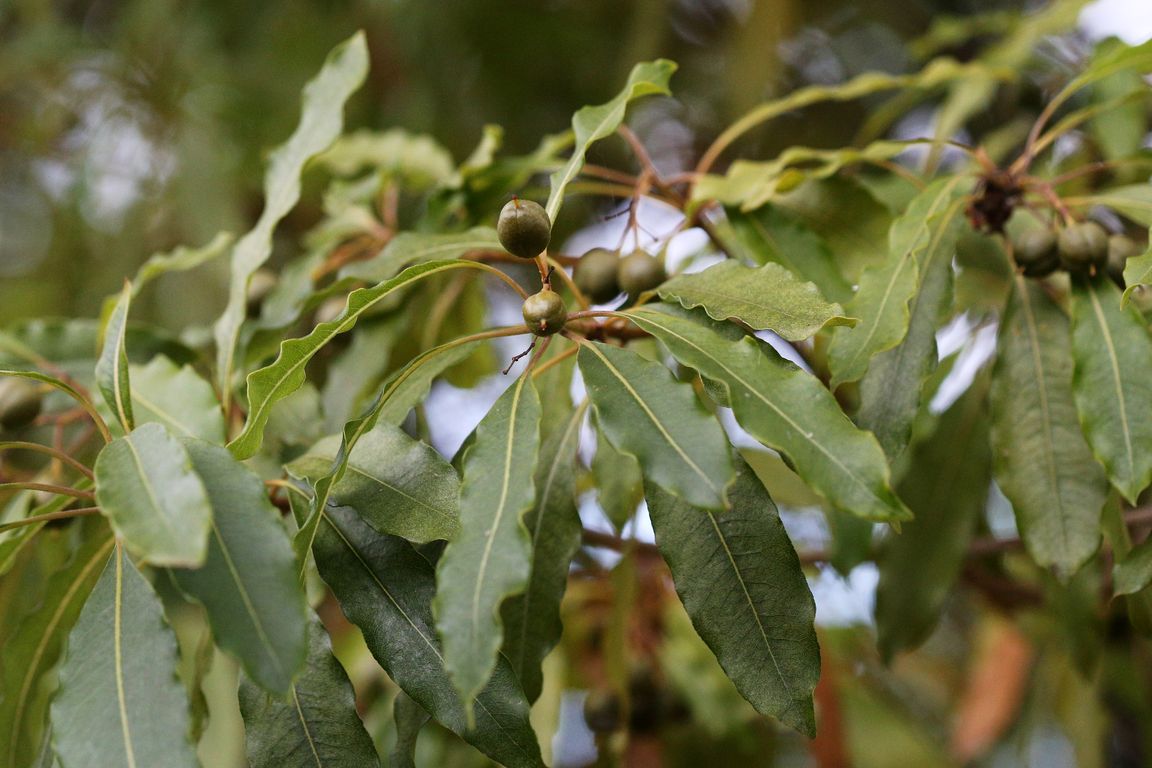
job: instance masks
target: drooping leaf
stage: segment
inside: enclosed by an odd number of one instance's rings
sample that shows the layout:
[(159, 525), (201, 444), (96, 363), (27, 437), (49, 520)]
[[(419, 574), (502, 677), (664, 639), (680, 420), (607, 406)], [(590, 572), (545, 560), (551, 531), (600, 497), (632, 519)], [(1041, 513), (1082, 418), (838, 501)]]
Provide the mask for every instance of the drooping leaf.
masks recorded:
[(632, 455), (616, 450), (602, 432), (598, 430), (595, 453), (591, 465), (592, 475), (596, 486), (597, 502), (616, 529), (620, 531), (636, 512), (639, 504), (643, 498), (643, 477), (639, 463)]
[(123, 548), (117, 545), (69, 636), (67, 655), (60, 672), (60, 689), (51, 707), (54, 746), (62, 768), (87, 768), (91, 766), (198, 766), (198, 760), (188, 739), (189, 718), (186, 694), (176, 677), (177, 641), (164, 620), (162, 604), (149, 583), (131, 562)]
[(97, 362), (95, 373), (96, 381), (107, 404), (112, 409), (125, 432), (130, 432), (134, 427), (128, 359), (125, 347), (125, 337), (127, 320), (132, 294), (131, 284), (126, 282), (106, 325), (103, 347)]
[(815, 377), (782, 360), (773, 349), (728, 324), (717, 324), (699, 313), (668, 306), (642, 307), (625, 314), (662, 341), (679, 361), (725, 388), (737, 421), (757, 440), (782, 453), (808, 485), (838, 507), (865, 518), (877, 520), (903, 520), (912, 516), (889, 487), (889, 469), (879, 445), (870, 433), (857, 429), (840, 409), (830, 392)]
[(102, 511), (131, 550), (148, 563), (160, 566), (199, 567), (206, 558), (212, 510), (204, 485), (194, 470), (187, 449), (158, 423), (148, 423), (106, 445), (95, 461), (96, 499)]
[(991, 477), (991, 457), (986, 406), (987, 378), (978, 381), (938, 419), (934, 431), (916, 444), (897, 489), (916, 517), (887, 539), (878, 563), (880, 572), (875, 609), (879, 646), (882, 656), (888, 661), (898, 652), (915, 648), (928, 637), (939, 619), (986, 501)]
[(89, 535), (65, 565), (49, 576), (40, 604), (16, 625), (17, 618), (9, 610), (5, 612), (4, 623), (13, 627), (12, 633), (5, 635), (0, 661), (0, 764), (18, 766), (30, 763), (46, 727), (50, 690), (45, 690), (43, 679), (57, 663), (64, 648), (64, 642), (112, 550), (112, 541), (106, 530), (101, 535)]
[(433, 624), (431, 605), (436, 589), (434, 568), (407, 541), (377, 533), (349, 509), (336, 507), (327, 509), (313, 549), (320, 574), (331, 587), (348, 619), (362, 628), (368, 648), (390, 677), (416, 702), (441, 723), (493, 759), (511, 768), (537, 768), (543, 765), (533, 729), (528, 721), (529, 705), (504, 658), (499, 656), (491, 678), (475, 700), (475, 726), (469, 728), (461, 700), (449, 677)]
[(343, 268), (340, 273), (341, 277), (352, 277), (371, 282), (382, 282), (390, 279), (407, 266), (429, 261), (457, 259), (472, 251), (503, 250), (494, 228), (485, 226), (470, 229), (464, 232), (435, 233), (405, 232), (394, 237), (379, 255), (371, 259), (353, 263)]
[(703, 409), (690, 385), (678, 382), (663, 365), (648, 361), (628, 350), (597, 343), (582, 344), (578, 356), (578, 363), (602, 432), (617, 450), (635, 456), (648, 479), (692, 504), (711, 509), (720, 509), (726, 505), (725, 490), (734, 477), (727, 439), (718, 421)]
[(678, 276), (664, 283), (657, 292), (664, 300), (675, 300), (687, 308), (701, 307), (715, 320), (735, 319), (755, 330), (770, 330), (791, 342), (807, 339), (825, 327), (855, 324), (855, 319), (846, 317), (840, 305), (827, 302), (813, 283), (799, 281), (786, 268), (770, 262), (758, 268), (750, 268), (733, 260), (726, 260), (700, 272)]
[(304, 596), (296, 581), (296, 564), (290, 543), (260, 478), (233, 458), (226, 448), (198, 440), (188, 439), (182, 441), (207, 491), (213, 512), (207, 556), (203, 566), (195, 570), (172, 570), (172, 576), (181, 589), (204, 605), (218, 645), (238, 658), (249, 676), (265, 689), (278, 694), (286, 693), (307, 652)]
[[(381, 422), (362, 436), (351, 453), (344, 476), (330, 491), (328, 504), (351, 507), (376, 530), (420, 543), (439, 539), (451, 540), (459, 529), (459, 482), (455, 470), (432, 448), (410, 437), (397, 427)], [(288, 466), (293, 475), (316, 480), (328, 473), (339, 450), (341, 437), (331, 436), (322, 440)]]
[(949, 261), (962, 229), (962, 195), (968, 182), (964, 176), (951, 176), (934, 182), (915, 198), (904, 214), (893, 223), (889, 236), (889, 254), (886, 263), (864, 271), (857, 293), (849, 304), (849, 311), (861, 320), (855, 328), (837, 331), (829, 348), (829, 362), (832, 372), (831, 386), (834, 390), (839, 384), (858, 380), (866, 371), (873, 356), (898, 344), (906, 335), (909, 319), (909, 302), (918, 290), (922, 265), (937, 251), (942, 251)]
[(1152, 421), (1147, 417), (1152, 411), (1152, 342), (1144, 321), (1134, 308), (1121, 309), (1118, 290), (1106, 275), (1091, 281), (1075, 281), (1071, 292), (1072, 349), (1074, 360), (1073, 390), (1082, 428), (1095, 456), (1105, 468), (1112, 483), (1130, 503), (1135, 504), (1140, 493), (1152, 480)]
[(535, 500), (535, 472), (539, 454), (540, 401), (529, 376), (521, 376), (496, 402), (477, 428), (475, 440), (465, 454), (460, 491), (460, 534), (449, 543), (436, 567), (437, 590), (433, 608), (444, 649), (444, 663), (471, 719), (474, 699), (491, 677), (504, 635), (498, 609), (506, 597), (523, 592), (531, 569), (531, 541), (522, 518)]
[(1042, 566), (1055, 566), (1062, 577), (1070, 577), (1096, 550), (1100, 537), (1100, 514), (1107, 494), (1104, 472), (1094, 460), (1079, 423), (1073, 397), (1073, 363), (1068, 319), (1040, 288), (1019, 276), (1002, 321), (992, 389), (992, 437), (996, 454), (995, 471), (999, 485), (1013, 506), (1020, 532), (1031, 556)]
[(612, 134), (622, 122), (629, 102), (641, 97), (654, 94), (669, 94), (668, 81), (677, 68), (675, 63), (664, 59), (639, 63), (634, 66), (624, 87), (612, 100), (600, 105), (583, 107), (574, 114), (572, 121), (572, 130), (575, 137), (575, 148), (566, 164), (550, 176), (551, 190), (545, 209), (551, 221), (555, 222), (568, 184), (574, 179), (583, 167), (587, 151), (593, 143)]
[(138, 423), (158, 422), (175, 435), (181, 437), (194, 437), (221, 445), (225, 438), (225, 426), (218, 399), (210, 384), (199, 376), (191, 366), (177, 366), (164, 356), (157, 356), (144, 366), (131, 366), (133, 411)]
[(390, 765), (394, 768), (416, 768), (415, 757), (418, 735), (430, 718), (428, 712), (401, 690), (397, 695), (393, 704), (393, 717), (396, 729), (396, 741), (390, 755)]
[(797, 556), (772, 501), (754, 473), (741, 459), (737, 459), (737, 479), (730, 490), (731, 508), (718, 512), (691, 506), (647, 482), (646, 492), (658, 546), (669, 566), (678, 593), (696, 629), (742, 695), (761, 713), (772, 716), (811, 737), (816, 733), (812, 693), (820, 674), (820, 654), (814, 627), (815, 605)]
[(540, 696), (543, 684), (541, 664), (561, 636), (560, 603), (566, 587), (571, 560), (581, 545), (582, 526), (575, 502), (575, 478), (576, 454), (585, 408), (573, 412), (563, 429), (554, 431), (544, 440), (535, 477), (536, 498), (533, 507), (523, 518), (531, 539), (531, 565), (524, 593), (503, 601), (501, 617), (504, 628), (503, 656), (509, 661), (530, 703)]

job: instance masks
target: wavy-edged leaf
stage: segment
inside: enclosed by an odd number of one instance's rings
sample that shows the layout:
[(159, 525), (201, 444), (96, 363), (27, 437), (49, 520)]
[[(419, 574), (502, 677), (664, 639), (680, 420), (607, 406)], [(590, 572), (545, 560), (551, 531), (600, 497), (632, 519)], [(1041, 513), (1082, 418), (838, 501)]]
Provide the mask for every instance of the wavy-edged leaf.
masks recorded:
[(129, 367), (125, 344), (126, 323), (132, 296), (132, 286), (126, 282), (106, 325), (102, 350), (96, 364), (95, 374), (96, 382), (108, 406), (112, 409), (125, 432), (130, 432), (134, 427)]
[(325, 432), (337, 432), (351, 418), (360, 412), (368, 399), (383, 380), (393, 361), (395, 349), (409, 325), (409, 316), (401, 310), (382, 318), (362, 322), (346, 347), (334, 356), (328, 366), (322, 392), (322, 400)]
[(288, 539), (261, 479), (233, 458), (226, 448), (193, 439), (182, 441), (207, 491), (213, 510), (211, 534), (205, 564), (197, 570), (172, 570), (172, 576), (182, 590), (204, 605), (218, 645), (238, 658), (249, 676), (265, 689), (275, 693), (286, 693), (307, 652), (304, 594), (296, 582), (296, 562)]
[(910, 450), (910, 459), (898, 486), (899, 494), (917, 516), (886, 541), (878, 563), (880, 573), (875, 606), (879, 650), (887, 662), (898, 652), (915, 648), (929, 636), (938, 620), (963, 561), (966, 550), (985, 505), (991, 480), (991, 460), (987, 407), (987, 376), (982, 377), (938, 419), (934, 431)]
[(637, 458), (646, 477), (666, 490), (694, 505), (710, 509), (720, 509), (727, 505), (725, 490), (734, 477), (727, 437), (718, 421), (703, 408), (690, 385), (676, 381), (669, 370), (661, 364), (649, 361), (628, 350), (592, 342), (580, 345), (578, 364), (601, 430), (617, 450)]
[[(378, 422), (375, 427), (360, 438), (350, 455), (343, 478), (331, 488), (328, 501), (330, 505), (351, 507), (379, 532), (399, 536), (417, 543), (452, 539), (459, 530), (459, 481), (454, 469), (432, 448), (410, 437), (396, 426)], [(293, 475), (315, 481), (329, 472), (340, 448), (341, 436), (330, 436), (311, 447), (305, 455), (294, 460), (288, 467)]]
[(92, 766), (164, 766), (174, 768), (199, 765), (193, 747), (189, 742), (189, 712), (185, 690), (176, 677), (177, 639), (165, 623), (161, 602), (144, 576), (137, 570), (121, 546), (115, 548), (68, 638), (68, 653), (60, 671), (60, 688), (51, 707), (54, 746), (62, 768), (88, 768)]
[(94, 468), (97, 501), (102, 511), (131, 550), (148, 563), (160, 566), (199, 567), (206, 558), (212, 510), (204, 485), (194, 470), (187, 449), (158, 423), (148, 423), (106, 445), (97, 457)]
[[(169, 252), (154, 254), (142, 264), (131, 281), (133, 297), (138, 296), (144, 287), (160, 276), (173, 272), (181, 272), (193, 269), (209, 262), (225, 254), (233, 242), (233, 237), (230, 233), (220, 232), (210, 242), (198, 248), (178, 247)], [(115, 296), (110, 296), (105, 300), (100, 317), (109, 317), (119, 298)]]
[(836, 506), (864, 518), (879, 520), (904, 520), (912, 516), (889, 486), (889, 466), (873, 435), (855, 427), (840, 409), (833, 396), (815, 377), (782, 360), (773, 349), (728, 324), (717, 324), (702, 314), (665, 305), (639, 308), (625, 315), (663, 342), (680, 362), (698, 371), (703, 377), (723, 385), (738, 422), (757, 440), (782, 453), (806, 483)]
[(352, 263), (340, 270), (340, 277), (351, 277), (371, 282), (380, 282), (390, 279), (407, 266), (434, 260), (457, 259), (472, 251), (503, 250), (494, 228), (484, 226), (473, 228), (463, 232), (436, 233), (410, 232), (401, 233), (391, 240), (381, 253), (371, 259)]
[(657, 544), (671, 571), (676, 589), (694, 626), (742, 695), (761, 713), (778, 718), (787, 725), (811, 737), (816, 734), (812, 692), (820, 675), (820, 654), (814, 626), (815, 604), (799, 561), (771, 498), (751, 469), (737, 457), (737, 478), (729, 492), (731, 508), (719, 512), (693, 507), (647, 482), (646, 492)]
[(523, 518), (531, 539), (531, 565), (524, 593), (503, 601), (501, 615), (505, 635), (503, 652), (516, 674), (529, 701), (534, 703), (543, 688), (542, 661), (559, 640), (562, 632), (560, 605), (567, 583), (570, 563), (581, 543), (582, 527), (575, 500), (576, 455), (585, 408), (578, 408), (573, 412), (562, 430), (555, 430), (544, 440), (535, 477), (536, 498), (533, 507)]
[(1144, 290), (1143, 286), (1152, 285), (1152, 228), (1150, 228), (1150, 242), (1148, 250), (1143, 254), (1129, 259), (1126, 263), (1123, 276), (1126, 287), (1122, 296), (1122, 305), (1126, 306), (1133, 292), (1137, 290)]
[(1131, 504), (1135, 504), (1140, 492), (1152, 482), (1152, 374), (1152, 343), (1145, 322), (1134, 308), (1121, 308), (1118, 289), (1106, 275), (1090, 281), (1075, 281), (1071, 293), (1072, 349), (1074, 360), (1073, 390), (1082, 428), (1095, 456), (1105, 468), (1111, 482)]
[(1055, 567), (1063, 578), (1069, 577), (1096, 551), (1100, 538), (1100, 516), (1106, 497), (1106, 482), (1102, 468), (1096, 463), (1081, 430), (1073, 397), (1073, 363), (1068, 319), (1035, 283), (1018, 276), (1001, 325), (992, 388), (992, 434), (997, 482), (1013, 506), (1019, 528), (1028, 551), (1039, 565)]
[(686, 308), (702, 307), (714, 320), (734, 319), (755, 330), (770, 330), (791, 342), (807, 339), (825, 327), (856, 325), (856, 319), (845, 316), (839, 304), (827, 302), (813, 283), (800, 281), (787, 269), (775, 263), (768, 263), (753, 269), (733, 260), (725, 260), (700, 272), (677, 276), (664, 283), (657, 291), (662, 299), (677, 301)]
[(351, 509), (337, 507), (326, 510), (313, 550), (320, 575), (330, 585), (348, 619), (359, 626), (369, 649), (391, 678), (415, 701), (441, 723), (493, 759), (511, 768), (537, 768), (543, 765), (529, 718), (529, 705), (504, 658), (499, 656), (491, 678), (475, 700), (475, 727), (469, 727), (463, 706), (445, 668), (445, 661), (433, 625), (431, 605), (436, 589), (434, 568), (409, 543), (399, 538), (381, 535), (357, 517)]
[(306, 623), (307, 641), (307, 662), (301, 675), (292, 683), (286, 696), (273, 696), (242, 675), (239, 687), (239, 704), (244, 723), (247, 758), (251, 768), (379, 768), (380, 762), (373, 743), (357, 713), (354, 692), (345, 671), (333, 654), (328, 634), (314, 614)]
[(247, 291), (250, 277), (271, 256), (273, 231), (280, 220), (296, 205), (301, 193), (301, 173), (306, 163), (331, 145), (343, 130), (343, 106), (366, 77), (369, 63), (364, 32), (359, 32), (330, 51), (322, 70), (303, 89), (301, 119), (292, 136), (270, 155), (264, 182), (265, 206), (256, 225), (237, 242), (231, 256), (231, 277), (227, 306), (215, 326), (219, 383), (221, 392), (231, 392), (234, 358), (245, 313)]
[[(50, 692), (43, 684), (44, 676), (56, 665), (64, 648), (65, 639), (75, 622), (112, 549), (112, 540), (105, 529), (101, 535), (90, 535), (62, 568), (49, 576), (39, 605), (4, 637), (3, 651), (0, 655), (0, 764), (11, 766), (30, 764), (46, 727)], [(5, 624), (14, 625), (17, 617), (6, 611)]]
[(181, 437), (193, 437), (219, 444), (225, 441), (225, 426), (218, 399), (211, 385), (197, 374), (191, 366), (178, 366), (166, 357), (159, 355), (143, 366), (130, 366), (133, 409), (137, 423), (158, 422), (172, 434)]
[(360, 289), (349, 294), (344, 311), (333, 321), (318, 324), (307, 336), (286, 340), (281, 344), (279, 354), (273, 363), (249, 374), (247, 382), (249, 410), (244, 429), (228, 446), (239, 459), (249, 458), (259, 450), (263, 437), (262, 432), (275, 403), (297, 390), (304, 384), (306, 366), (318, 351), (338, 335), (351, 330), (362, 315), (394, 292), (428, 276), (459, 268), (478, 267), (471, 261), (447, 260), (415, 265), (403, 271), (400, 275), (371, 287)]
[(941, 178), (930, 185), (913, 200), (904, 214), (893, 223), (889, 236), (889, 255), (886, 263), (863, 272), (857, 293), (849, 304), (849, 311), (861, 320), (855, 328), (841, 330), (834, 334), (829, 350), (829, 364), (832, 371), (831, 385), (833, 390), (842, 383), (856, 381), (864, 375), (873, 356), (898, 344), (906, 336), (909, 320), (909, 302), (919, 288), (921, 264), (934, 256), (935, 251), (942, 251), (950, 258), (962, 230), (963, 195), (968, 181), (963, 175)]
[(416, 768), (415, 755), (419, 733), (431, 717), (423, 708), (404, 692), (400, 690), (393, 703), (393, 718), (396, 730), (396, 741), (389, 755), (391, 768)]
[(641, 62), (634, 66), (623, 89), (612, 100), (600, 105), (583, 107), (574, 114), (572, 121), (572, 130), (575, 137), (575, 148), (565, 165), (550, 176), (551, 191), (545, 208), (551, 221), (555, 222), (561, 206), (566, 188), (583, 167), (587, 151), (593, 143), (612, 134), (623, 121), (629, 102), (648, 95), (669, 93), (668, 82), (678, 66), (673, 62), (662, 58), (651, 62)]
[(460, 500), (460, 533), (446, 548), (436, 568), (437, 592), (433, 605), (437, 630), (443, 641), (444, 663), (471, 719), (474, 698), (490, 679), (504, 635), (499, 610), (504, 598), (524, 591), (531, 568), (531, 541), (522, 518), (535, 500), (535, 471), (539, 456), (541, 406), (530, 376), (521, 376), (498, 400), (476, 428), (475, 439), (464, 456)]
[(406, 189), (421, 189), (449, 178), (456, 169), (451, 154), (431, 137), (424, 134), (414, 134), (400, 128), (393, 128), (382, 132), (359, 130), (340, 137), (330, 148), (317, 158), (317, 162), (340, 176), (351, 176), (366, 168), (374, 169), (389, 177), (401, 179)]

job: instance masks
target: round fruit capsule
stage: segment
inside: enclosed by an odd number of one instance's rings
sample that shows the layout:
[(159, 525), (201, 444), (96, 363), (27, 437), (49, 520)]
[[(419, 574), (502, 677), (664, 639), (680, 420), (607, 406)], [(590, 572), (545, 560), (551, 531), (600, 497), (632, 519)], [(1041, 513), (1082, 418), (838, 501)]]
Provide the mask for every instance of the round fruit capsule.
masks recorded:
[(0, 378), (0, 428), (7, 430), (21, 429), (32, 423), (41, 412), (42, 398), (38, 387), (28, 380), (14, 377)]
[(1093, 222), (1083, 222), (1067, 227), (1060, 232), (1058, 240), (1058, 250), (1061, 261), (1070, 272), (1090, 272), (1093, 267), (1101, 268), (1106, 265), (1108, 253), (1108, 235), (1101, 226)]
[(1059, 267), (1060, 261), (1055, 234), (1047, 228), (1029, 229), (1013, 240), (1013, 257), (1025, 276), (1042, 277), (1052, 273)]
[(544, 289), (539, 292), (528, 297), (523, 303), (522, 312), (525, 322), (534, 334), (538, 336), (548, 336), (556, 333), (564, 327), (567, 317), (567, 310), (563, 300), (558, 294), (548, 289)]
[(585, 253), (574, 266), (573, 279), (578, 288), (595, 304), (602, 304), (609, 301), (620, 293), (617, 275), (620, 258), (616, 252), (602, 248), (593, 248)]
[(549, 244), (551, 232), (551, 223), (545, 209), (534, 201), (515, 198), (505, 205), (498, 216), (497, 233), (502, 246), (510, 253), (523, 259), (533, 259), (544, 251)]
[(637, 250), (619, 261), (617, 277), (620, 288), (628, 294), (633, 299), (645, 291), (653, 289), (663, 283), (667, 277), (665, 269), (661, 260), (641, 250)]
[(1137, 242), (1124, 235), (1115, 235), (1109, 238), (1108, 246), (1107, 273), (1119, 286), (1124, 287), (1123, 273), (1128, 259), (1141, 254), (1144, 250)]

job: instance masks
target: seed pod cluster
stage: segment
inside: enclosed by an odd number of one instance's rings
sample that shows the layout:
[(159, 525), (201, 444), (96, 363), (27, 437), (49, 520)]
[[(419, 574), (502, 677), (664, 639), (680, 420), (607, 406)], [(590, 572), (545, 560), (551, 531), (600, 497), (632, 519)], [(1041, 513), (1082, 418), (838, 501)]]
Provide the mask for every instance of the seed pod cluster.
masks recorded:
[(662, 260), (639, 249), (622, 258), (617, 252), (602, 248), (594, 248), (585, 253), (576, 264), (573, 274), (574, 282), (593, 303), (602, 304), (612, 300), (622, 292), (634, 300), (642, 293), (657, 287), (668, 278)]
[(1062, 269), (1073, 275), (1093, 276), (1104, 271), (1118, 284), (1123, 286), (1123, 271), (1127, 259), (1143, 252), (1143, 247), (1124, 235), (1109, 236), (1103, 227), (1092, 221), (1073, 223), (1056, 231), (1046, 228), (1029, 229), (1015, 236), (1012, 241), (1014, 260), (1023, 275), (1037, 278), (1044, 277)]

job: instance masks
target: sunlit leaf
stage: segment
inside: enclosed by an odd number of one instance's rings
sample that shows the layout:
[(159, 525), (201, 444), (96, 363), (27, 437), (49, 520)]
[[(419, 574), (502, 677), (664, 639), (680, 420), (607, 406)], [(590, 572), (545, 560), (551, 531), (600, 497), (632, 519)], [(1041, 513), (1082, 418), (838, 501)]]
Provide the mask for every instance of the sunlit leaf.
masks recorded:
[(103, 347), (97, 362), (95, 373), (96, 380), (107, 405), (112, 409), (125, 432), (130, 432), (134, 427), (128, 359), (125, 347), (125, 338), (127, 318), (130, 307), (132, 292), (131, 285), (126, 282), (106, 325)]
[(194, 437), (221, 445), (225, 438), (225, 425), (219, 402), (211, 385), (197, 374), (191, 366), (177, 366), (164, 356), (157, 356), (144, 366), (131, 366), (133, 412), (138, 423), (157, 422), (177, 437)]
[(486, 226), (469, 229), (464, 232), (437, 233), (409, 232), (402, 233), (393, 238), (380, 254), (371, 259), (352, 263), (340, 271), (341, 277), (351, 277), (372, 282), (380, 282), (390, 279), (407, 266), (434, 260), (445, 260), (459, 258), (472, 251), (501, 251), (502, 247), (493, 228)]

